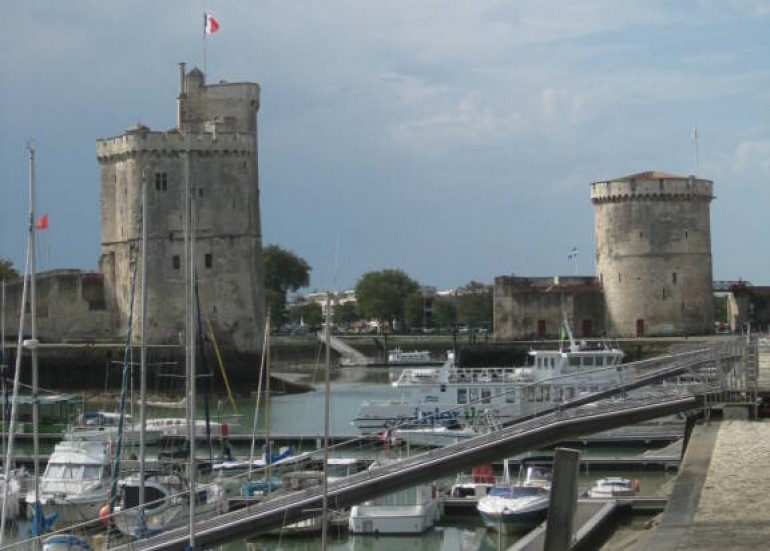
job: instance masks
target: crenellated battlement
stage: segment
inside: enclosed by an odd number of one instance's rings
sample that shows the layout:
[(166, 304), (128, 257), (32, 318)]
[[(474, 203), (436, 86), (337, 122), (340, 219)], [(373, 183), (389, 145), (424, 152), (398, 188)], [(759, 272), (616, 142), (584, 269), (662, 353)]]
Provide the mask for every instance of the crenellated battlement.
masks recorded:
[(683, 177), (653, 173), (643, 173), (641, 174), (608, 181), (595, 182), (591, 184), (591, 199), (594, 204), (601, 203), (633, 201), (705, 201), (710, 202), (713, 198), (713, 182), (709, 180), (699, 179), (693, 176)]
[(114, 158), (123, 159), (131, 155), (145, 154), (157, 156), (179, 157), (189, 145), (191, 152), (204, 155), (228, 157), (229, 156), (253, 156), (256, 149), (256, 140), (254, 135), (237, 133), (197, 133), (191, 136), (188, 145), (183, 135), (175, 130), (167, 132), (151, 131), (147, 130), (143, 132), (130, 131), (123, 135), (116, 137), (97, 140), (96, 152), (98, 162), (104, 162)]

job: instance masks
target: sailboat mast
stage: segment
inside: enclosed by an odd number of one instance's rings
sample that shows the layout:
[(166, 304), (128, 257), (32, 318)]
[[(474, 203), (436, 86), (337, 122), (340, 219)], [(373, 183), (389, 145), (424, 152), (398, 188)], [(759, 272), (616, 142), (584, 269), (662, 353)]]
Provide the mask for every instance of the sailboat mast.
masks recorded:
[[(11, 400), (11, 414), (7, 432), (9, 436), (4, 461), (4, 478), (6, 482), (3, 486), (2, 514), (0, 516), (0, 548), (3, 544), (8, 510), (7, 507), (10, 484), (6, 483), (10, 480), (11, 463), (14, 456), (14, 436), (16, 432), (16, 422), (18, 418), (18, 396), (20, 384), (20, 379), (23, 339), (23, 330), (19, 330), (17, 338), (13, 392)], [(26, 304), (28, 289), (28, 277), (30, 262), (30, 247), (28, 242), (24, 272), (21, 302), (21, 309), (18, 328), (23, 329), (25, 322), (25, 309), (23, 305)]]
[(324, 425), (323, 484), (322, 523), (322, 538), (321, 547), (322, 551), (327, 550), (328, 527), (328, 465), (330, 410), (329, 411), (330, 397), (330, 373), (331, 357), (330, 352), (331, 318), (330, 314), (331, 310), (331, 294), (327, 293), (325, 320), (326, 324), (325, 343), (325, 382), (324, 405)]
[[(35, 199), (35, 153), (34, 144), (30, 142), (29, 147), (29, 186), (30, 208), (29, 235), (30, 245), (30, 307), (31, 329), (31, 356), (32, 378), (32, 411), (33, 433), (33, 472), (35, 483), (35, 509), (39, 508), (39, 487), (37, 483), (39, 475), (39, 437), (38, 430), (39, 426), (38, 381), (37, 325), (36, 306), (36, 278)], [(36, 525), (33, 529), (33, 534), (39, 535), (41, 519), (39, 513), (34, 516)]]
[(147, 200), (148, 168), (144, 168), (142, 174), (142, 233), (141, 256), (141, 327), (140, 360), (140, 414), (139, 467), (139, 508), (141, 520), (140, 527), (144, 528), (145, 481), (144, 477), (146, 452), (146, 424), (147, 358), (146, 338), (147, 320), (147, 241), (148, 237), (147, 223), (148, 219), (147, 210)]
[(186, 269), (187, 275), (185, 283), (186, 307), (186, 370), (188, 386), (188, 398), (187, 402), (189, 449), (189, 471), (188, 475), (190, 496), (189, 503), (189, 544), (191, 549), (195, 548), (194, 522), (195, 518), (195, 482), (196, 477), (195, 456), (195, 393), (196, 381), (195, 358), (195, 302), (194, 298), (195, 276), (194, 243), (194, 196), (191, 184), (190, 167), (190, 125), (185, 133), (185, 146), (186, 150), (184, 170), (185, 176), (185, 235)]
[[(270, 340), (268, 336), (266, 340), (265, 365), (265, 383), (266, 387), (265, 394), (265, 450), (264, 454), (265, 458), (265, 479), (268, 489), (270, 484), (271, 472), (272, 447), (270, 443), (270, 407), (271, 385), (270, 362)], [(270, 331), (269, 325), (265, 331)]]

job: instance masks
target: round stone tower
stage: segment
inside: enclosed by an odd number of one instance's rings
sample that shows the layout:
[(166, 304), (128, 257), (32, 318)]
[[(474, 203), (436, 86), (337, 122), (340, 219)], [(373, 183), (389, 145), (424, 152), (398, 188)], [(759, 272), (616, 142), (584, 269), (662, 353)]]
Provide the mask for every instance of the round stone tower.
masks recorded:
[[(193, 199), (194, 251), (201, 310), (211, 322), (217, 343), (227, 352), (250, 354), (260, 350), (264, 331), (265, 303), (258, 179), (256, 117), (259, 106), (259, 86), (254, 83), (223, 83), (207, 85), (203, 74), (196, 68), (185, 74), (184, 64), (180, 64), (177, 127), (160, 133), (138, 124), (119, 137), (97, 140), (97, 156), (100, 166), (100, 189), (102, 220), (102, 253), (100, 264), (110, 305), (120, 313), (123, 330), (127, 327), (130, 304), (132, 261), (140, 262), (142, 231), (142, 189), (146, 184), (148, 245), (147, 292), (148, 338), (151, 344), (179, 344), (184, 338), (186, 304), (185, 209), (188, 182)], [(138, 338), (140, 326), (140, 287), (137, 283), (134, 311), (134, 337)]]
[(595, 208), (595, 242), (597, 275), (604, 289), (608, 335), (622, 337), (675, 335), (713, 332), (714, 313), (712, 283), (712, 263), (710, 229), (710, 203), (713, 198), (713, 181), (692, 177), (682, 177), (656, 172), (645, 172), (612, 180), (591, 183), (591, 198)]

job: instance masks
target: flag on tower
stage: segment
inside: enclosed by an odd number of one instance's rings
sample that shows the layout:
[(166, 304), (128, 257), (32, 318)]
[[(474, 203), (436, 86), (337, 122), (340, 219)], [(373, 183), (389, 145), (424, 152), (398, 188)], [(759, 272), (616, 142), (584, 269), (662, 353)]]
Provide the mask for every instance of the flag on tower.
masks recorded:
[(35, 225), (35, 229), (38, 230), (48, 230), (48, 216), (47, 214), (43, 214)]
[(208, 35), (212, 35), (217, 32), (219, 28), (219, 24), (210, 13), (205, 13), (204, 26), (205, 24), (205, 33)]
[(575, 260), (577, 257), (578, 252), (577, 247), (573, 247), (568, 255), (568, 260)]

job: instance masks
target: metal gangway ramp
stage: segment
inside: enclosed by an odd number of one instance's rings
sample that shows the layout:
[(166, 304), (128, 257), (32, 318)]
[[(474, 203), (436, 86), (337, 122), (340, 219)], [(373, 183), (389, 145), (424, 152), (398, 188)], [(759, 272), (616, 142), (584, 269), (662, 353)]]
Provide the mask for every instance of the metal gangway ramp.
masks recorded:
[[(726, 391), (735, 392), (733, 386), (751, 379), (745, 373), (756, 369), (756, 356), (751, 353), (751, 346), (742, 346), (733, 340), (731, 346), (702, 349), (657, 359), (652, 370), (636, 380), (593, 395), (594, 404), (581, 398), (541, 412), (538, 416), (456, 444), (415, 455), (398, 462), (357, 474), (328, 485), (327, 498), (330, 509), (341, 509), (380, 495), (454, 474), (480, 463), (512, 456), (527, 450), (545, 447), (571, 437), (607, 430), (672, 414), (696, 409), (724, 398)], [(195, 544), (204, 548), (233, 540), (257, 535), (307, 517), (309, 512), (317, 515), (323, 503), (322, 487), (314, 487), (196, 523)], [(189, 533), (186, 527), (167, 532), (147, 540), (137, 541), (110, 549), (127, 550), (183, 550), (189, 544)], [(699, 378), (700, 382), (688, 385), (660, 385), (661, 381), (682, 375)], [(627, 396), (627, 391), (647, 387), (651, 390), (634, 397)]]
[[(372, 359), (366, 356), (340, 339), (332, 335), (329, 335), (329, 343), (330, 347), (341, 355), (343, 364), (351, 366), (364, 366), (372, 363)], [(317, 339), (325, 344), (326, 340), (326, 330), (317, 332)]]

